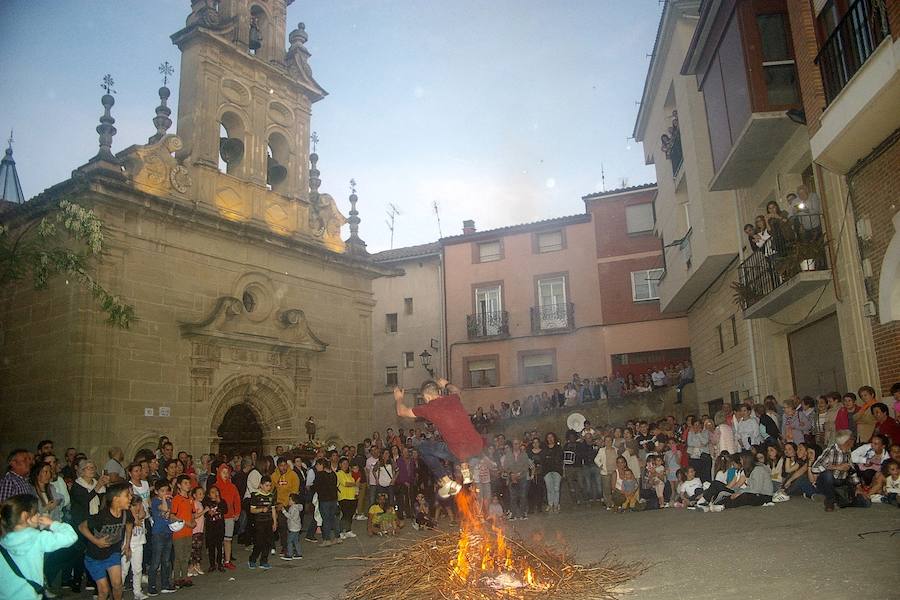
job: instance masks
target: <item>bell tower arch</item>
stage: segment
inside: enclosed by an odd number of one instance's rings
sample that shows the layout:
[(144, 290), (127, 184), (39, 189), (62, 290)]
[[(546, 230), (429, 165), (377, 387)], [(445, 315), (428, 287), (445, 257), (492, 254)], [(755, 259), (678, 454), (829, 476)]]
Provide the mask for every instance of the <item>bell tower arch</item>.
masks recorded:
[[(294, 0), (192, 0), (186, 27), (173, 35), (172, 40), (182, 52), (177, 134), (185, 145), (179, 156), (194, 175), (196, 200), (218, 206), (227, 204), (228, 218), (266, 221), (266, 214), (279, 214), (281, 230), (295, 232), (302, 230), (309, 201), (309, 142), (311, 105), (327, 94), (313, 78), (308, 61), (310, 55), (304, 45), (308, 38), (302, 23), (290, 33), (290, 48), (285, 48), (287, 8)], [(298, 203), (293, 214), (284, 202)]]

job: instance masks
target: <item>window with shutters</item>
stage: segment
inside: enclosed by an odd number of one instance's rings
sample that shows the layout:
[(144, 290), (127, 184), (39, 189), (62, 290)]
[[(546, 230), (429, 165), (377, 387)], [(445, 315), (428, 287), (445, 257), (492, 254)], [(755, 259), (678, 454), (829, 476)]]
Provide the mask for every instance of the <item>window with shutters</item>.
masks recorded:
[(499, 241), (494, 241), (490, 242), (478, 243), (478, 252), (479, 262), (488, 262), (497, 261), (502, 258), (501, 245)]
[(541, 383), (548, 383), (556, 380), (555, 355), (551, 352), (537, 353), (527, 354), (521, 357), (522, 379), (522, 383), (526, 384)]
[(652, 202), (626, 206), (626, 221), (627, 233), (631, 234), (644, 233), (652, 231), (654, 227), (654, 219)]
[(478, 359), (466, 359), (466, 371), (467, 371), (469, 387), (475, 388), (484, 387), (493, 387), (498, 385), (497, 359), (493, 358), (482, 358)]
[(537, 233), (537, 247), (538, 253), (545, 253), (558, 251), (563, 249), (563, 235), (561, 230), (559, 231)]

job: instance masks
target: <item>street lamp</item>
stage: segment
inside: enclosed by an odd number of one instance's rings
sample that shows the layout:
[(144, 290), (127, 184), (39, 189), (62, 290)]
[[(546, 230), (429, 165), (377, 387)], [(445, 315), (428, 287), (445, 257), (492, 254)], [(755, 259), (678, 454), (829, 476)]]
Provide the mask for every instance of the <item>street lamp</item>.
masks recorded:
[(428, 372), (431, 377), (434, 377), (434, 371), (431, 365), (431, 359), (432, 355), (425, 349), (419, 356), (423, 368)]

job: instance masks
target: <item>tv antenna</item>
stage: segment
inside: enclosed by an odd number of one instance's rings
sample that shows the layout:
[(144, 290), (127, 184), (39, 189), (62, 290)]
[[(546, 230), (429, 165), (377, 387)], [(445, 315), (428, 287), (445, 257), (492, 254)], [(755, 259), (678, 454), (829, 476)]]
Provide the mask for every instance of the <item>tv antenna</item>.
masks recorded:
[(438, 201), (434, 200), (432, 206), (436, 217), (439, 233), (439, 238), (443, 238), (440, 218)]
[(390, 238), (390, 249), (393, 249), (394, 238), (395, 224), (395, 220), (396, 216), (402, 214), (398, 207), (392, 203), (388, 203), (389, 208), (387, 212), (388, 220), (385, 221), (391, 233)]
[(605, 192), (606, 190), (605, 172), (603, 163), (601, 161), (601, 183), (602, 191)]

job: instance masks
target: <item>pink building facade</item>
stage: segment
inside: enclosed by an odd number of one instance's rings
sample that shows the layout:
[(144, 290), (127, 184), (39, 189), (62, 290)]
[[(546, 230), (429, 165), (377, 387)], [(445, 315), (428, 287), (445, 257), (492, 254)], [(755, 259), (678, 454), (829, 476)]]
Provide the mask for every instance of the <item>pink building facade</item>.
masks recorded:
[(660, 315), (654, 277), (662, 267), (661, 247), (653, 234), (653, 202), (655, 184), (585, 196), (585, 213), (486, 231), (476, 231), (473, 221), (464, 222), (464, 234), (442, 239), (445, 268), (447, 355), (449, 378), (465, 389), (464, 401), (468, 409), (491, 406), (562, 388), (575, 374), (592, 379), (634, 369), (688, 358), (687, 321), (679, 315)]

